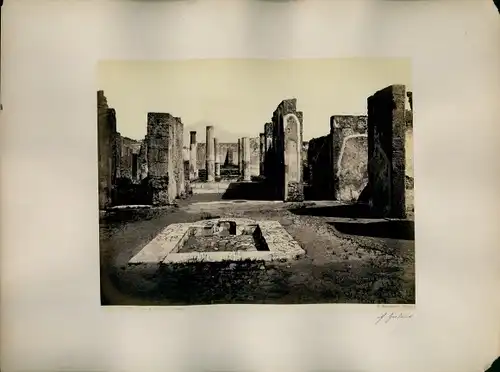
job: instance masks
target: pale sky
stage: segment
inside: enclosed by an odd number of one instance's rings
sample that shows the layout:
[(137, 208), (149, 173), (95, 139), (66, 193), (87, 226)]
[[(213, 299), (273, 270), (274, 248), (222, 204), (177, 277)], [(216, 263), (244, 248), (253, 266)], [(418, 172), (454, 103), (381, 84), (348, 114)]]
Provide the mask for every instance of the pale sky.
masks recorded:
[(197, 142), (205, 142), (204, 125), (215, 125), (215, 136), (225, 137), (219, 140), (235, 142), (242, 136), (257, 137), (279, 103), (284, 99), (297, 98), (297, 109), (304, 112), (304, 141), (329, 133), (329, 118), (333, 115), (366, 115), (366, 99), (373, 93), (392, 84), (405, 84), (411, 91), (411, 63), (409, 59), (371, 59), (352, 58), (348, 59), (327, 59), (277, 60), (251, 59), (156, 61), (103, 61), (98, 64), (98, 89), (104, 90), (109, 106), (116, 109), (118, 131), (123, 135), (135, 139), (142, 139), (146, 133), (147, 112), (166, 112), (182, 118), (186, 139), (191, 128), (197, 130)]

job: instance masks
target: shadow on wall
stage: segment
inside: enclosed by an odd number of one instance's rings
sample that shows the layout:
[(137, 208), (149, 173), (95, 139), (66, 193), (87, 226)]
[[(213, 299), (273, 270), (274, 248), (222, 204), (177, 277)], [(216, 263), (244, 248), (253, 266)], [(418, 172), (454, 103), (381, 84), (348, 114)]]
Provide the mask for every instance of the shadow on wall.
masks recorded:
[(222, 199), (227, 200), (243, 199), (246, 200), (273, 200), (272, 196), (269, 192), (269, 187), (263, 182), (233, 182), (229, 184), (227, 189), (222, 196)]
[(152, 203), (152, 194), (149, 185), (149, 181), (147, 178), (142, 180), (140, 183), (133, 183), (131, 179), (127, 178), (121, 178), (117, 180), (117, 181), (113, 191), (113, 205), (148, 205)]
[(354, 222), (334, 222), (328, 223), (341, 233), (349, 235), (366, 236), (378, 238), (383, 238), (405, 240), (414, 240), (414, 221), (381, 221), (379, 222), (362, 223)]
[(308, 207), (292, 209), (290, 210), (293, 214), (300, 215), (331, 217), (358, 218), (372, 218), (374, 217), (370, 210), (369, 205), (357, 204), (352, 204), (350, 205), (345, 205), (322, 207)]

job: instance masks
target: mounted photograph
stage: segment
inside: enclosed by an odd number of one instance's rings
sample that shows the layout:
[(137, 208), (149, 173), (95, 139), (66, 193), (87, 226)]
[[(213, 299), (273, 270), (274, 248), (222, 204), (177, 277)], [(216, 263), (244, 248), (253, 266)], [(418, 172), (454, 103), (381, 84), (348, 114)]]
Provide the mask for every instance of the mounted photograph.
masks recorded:
[(293, 304), (348, 303), (371, 304), (415, 304), (414, 178), (413, 173), (413, 103), (411, 61), (407, 58), (345, 58), (341, 59), (205, 59), (158, 61), (100, 61), (97, 67), (97, 115), (99, 230), (101, 305), (130, 305)]

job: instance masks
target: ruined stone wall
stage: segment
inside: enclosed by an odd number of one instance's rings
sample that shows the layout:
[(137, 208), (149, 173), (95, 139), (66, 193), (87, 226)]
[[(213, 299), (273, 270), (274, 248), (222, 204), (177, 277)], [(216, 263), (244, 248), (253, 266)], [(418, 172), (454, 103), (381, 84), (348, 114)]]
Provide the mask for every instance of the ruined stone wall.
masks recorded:
[(190, 175), (191, 170), (190, 169), (190, 148), (186, 146), (183, 146), (182, 151), (183, 157), (183, 161), (184, 183), (184, 187), (185, 195), (189, 195), (192, 194)]
[(116, 177), (117, 160), (116, 151), (116, 140), (117, 136), (116, 127), (116, 117), (115, 110), (108, 107), (108, 103), (103, 91), (97, 91), (97, 115), (98, 137), (98, 172), (99, 208), (104, 209), (112, 206), (112, 196), (113, 188)]
[(332, 200), (334, 195), (333, 182), (332, 145), (332, 136), (329, 134), (321, 137), (311, 139), (309, 142), (307, 157), (307, 161), (309, 166), (309, 183), (311, 195), (317, 200)]
[(145, 137), (145, 138), (142, 142), (139, 152), (138, 160), (139, 170), (139, 181), (141, 181), (147, 178), (148, 173), (147, 154), (147, 137)]
[(127, 137), (122, 137), (121, 142), (121, 149), (120, 170), (121, 178), (127, 178), (135, 182), (139, 180), (140, 171), (139, 160), (139, 155), (142, 143), (139, 141), (131, 139)]
[(272, 128), (273, 132), (272, 141), (273, 155), (269, 180), (272, 184), (275, 197), (278, 199), (284, 200), (285, 196), (285, 176), (284, 153), (284, 142), (283, 121), (282, 112), (283, 108), (281, 103), (274, 112), (272, 118)]
[(309, 142), (307, 141), (303, 141), (302, 144), (302, 169), (303, 179), (304, 183), (309, 182), (310, 177), (309, 166), (308, 162)]
[(260, 138), (258, 137), (251, 137), (253, 138), (249, 138), (250, 146), (250, 175), (253, 176), (259, 176), (260, 174)]
[(122, 138), (121, 133), (117, 132), (115, 137), (114, 148), (113, 152), (114, 150), (115, 165), (116, 171), (115, 169), (116, 179), (122, 178), (121, 177), (121, 160), (122, 142)]
[(173, 159), (174, 167), (174, 174), (176, 185), (176, 193), (175, 195), (177, 198), (185, 196), (184, 162), (183, 151), (183, 126), (181, 118), (175, 116), (174, 133)]
[(152, 204), (158, 206), (171, 204), (176, 197), (177, 189), (177, 185), (175, 180), (174, 171), (175, 162), (174, 158), (175, 148), (175, 128), (177, 121), (172, 115), (165, 113), (148, 113), (147, 135), (148, 147), (148, 176), (152, 197)]
[(368, 134), (367, 130), (368, 120), (367, 116), (339, 115), (331, 116), (330, 123), (330, 133), (332, 137), (332, 166), (333, 184), (333, 196), (335, 200), (349, 202), (358, 200), (361, 193), (368, 183)]
[(406, 113), (405, 106), (406, 94), (404, 85), (393, 85), (377, 92), (372, 96), (368, 98), (368, 145), (369, 161), (368, 165), (370, 205), (375, 214), (383, 217), (402, 218), (406, 217), (405, 196), (405, 161)]
[(266, 139), (266, 147), (264, 163), (264, 175), (269, 182), (275, 174), (276, 161), (275, 160), (274, 130), (274, 126), (273, 122), (269, 122), (264, 125), (264, 132)]
[(219, 148), (220, 160), (221, 166), (228, 166), (226, 165), (238, 166), (238, 146), (237, 142), (233, 143), (219, 143)]
[(405, 195), (406, 203), (406, 208), (407, 212), (414, 212), (414, 185), (413, 162), (413, 101), (412, 92), (407, 92), (406, 109), (405, 118), (406, 122), (405, 143), (405, 159), (406, 191)]
[(273, 161), (271, 175), (273, 177), (267, 180), (272, 183), (275, 195), (279, 198), (285, 201), (302, 201), (304, 198), (304, 189), (302, 173), (302, 146), (303, 132), (302, 113), (296, 111), (296, 99), (289, 99), (281, 102), (273, 114)]
[(199, 142), (197, 145), (197, 169), (200, 170), (205, 170), (206, 166), (206, 144), (203, 142)]

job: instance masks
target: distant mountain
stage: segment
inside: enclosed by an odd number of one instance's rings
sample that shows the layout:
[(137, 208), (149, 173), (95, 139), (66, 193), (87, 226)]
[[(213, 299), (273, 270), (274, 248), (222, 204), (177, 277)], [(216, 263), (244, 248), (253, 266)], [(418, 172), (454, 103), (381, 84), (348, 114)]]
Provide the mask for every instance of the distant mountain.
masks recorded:
[(219, 143), (236, 143), (239, 138), (247, 136), (250, 137), (259, 137), (259, 132), (248, 134), (249, 133), (234, 132), (225, 130), (221, 128), (214, 124), (207, 122), (200, 122), (193, 124), (184, 126), (184, 144), (189, 146), (190, 140), (190, 131), (197, 131), (197, 143), (206, 143), (206, 126), (210, 125), (214, 126), (215, 137), (218, 139)]

